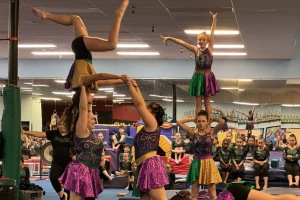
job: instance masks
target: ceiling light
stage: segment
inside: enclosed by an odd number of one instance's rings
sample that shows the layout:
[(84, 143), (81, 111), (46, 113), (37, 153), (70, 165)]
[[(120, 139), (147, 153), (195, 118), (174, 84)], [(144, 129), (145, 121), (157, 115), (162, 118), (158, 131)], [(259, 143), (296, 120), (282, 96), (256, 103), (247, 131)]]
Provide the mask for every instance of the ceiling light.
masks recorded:
[(57, 98), (45, 97), (41, 97), (42, 100), (63, 100), (59, 98)]
[(122, 102), (126, 100), (118, 99), (120, 100), (113, 100), (113, 102)]
[[(162, 101), (172, 102), (174, 100), (171, 99), (166, 98), (162, 99)], [(184, 102), (184, 100), (177, 99), (176, 102)]]
[(36, 55), (43, 55), (41, 56), (48, 55), (72, 55), (75, 53), (71, 52), (31, 52), (31, 54)]
[(19, 44), (18, 47), (21, 48), (53, 48), (58, 46), (51, 44), (50, 44)]
[(248, 105), (255, 106), (260, 105), (258, 103), (254, 103), (240, 102), (232, 102), (235, 104), (244, 105)]
[(240, 48), (244, 48), (244, 45), (236, 45), (222, 44), (215, 44), (214, 47), (216, 49), (227, 49)]
[(65, 80), (54, 80), (54, 82), (61, 83), (65, 83), (67, 81)]
[(169, 99), (165, 98), (161, 100), (164, 101), (172, 102), (172, 99)]
[(108, 93), (113, 93), (115, 91), (111, 90), (106, 90), (103, 92)]
[(23, 82), (23, 84), (33, 85), (32, 84), (34, 83), (28, 82)]
[(240, 88), (236, 87), (222, 87), (219, 89), (230, 90), (236, 90)]
[(244, 52), (243, 52), (213, 52), (212, 54), (215, 56), (244, 56), (248, 54)]
[(117, 48), (147, 48), (150, 46), (147, 44), (117, 44)]
[(23, 90), (21, 91), (23, 92), (32, 92), (32, 89), (25, 89)]
[(238, 79), (239, 82), (252, 82), (254, 80), (250, 79)]
[(96, 99), (107, 98), (107, 96), (102, 95), (98, 95), (93, 97)]
[(62, 95), (71, 95), (75, 93), (76, 92), (57, 92), (56, 91), (52, 92), (53, 94)]
[(24, 90), (32, 90), (32, 88), (22, 87), (19, 89)]
[(156, 55), (160, 55), (160, 53), (158, 52), (117, 52), (118, 55), (127, 55), (136, 56), (140, 56), (144, 55), (147, 56)]
[(114, 90), (114, 88), (100, 88), (97, 90), (101, 91)]
[[(215, 30), (214, 33), (216, 35), (238, 35), (239, 33), (239, 31), (235, 30)], [(211, 31), (209, 30), (200, 30), (202, 29), (198, 30), (200, 29), (196, 30), (197, 29), (193, 30), (185, 30), (183, 31), (187, 34), (199, 34), (203, 32), (207, 32), (205, 33), (210, 34)]]
[(36, 93), (32, 93), (32, 95), (35, 95), (40, 96), (44, 94)]
[(113, 94), (113, 97), (125, 97), (127, 95), (123, 94)]
[(283, 107), (300, 107), (300, 104), (282, 104)]
[(37, 87), (49, 87), (49, 85), (39, 84), (32, 84), (32, 86)]
[(131, 100), (133, 98), (129, 97), (120, 97), (116, 98), (116, 100), (119, 99), (127, 100)]

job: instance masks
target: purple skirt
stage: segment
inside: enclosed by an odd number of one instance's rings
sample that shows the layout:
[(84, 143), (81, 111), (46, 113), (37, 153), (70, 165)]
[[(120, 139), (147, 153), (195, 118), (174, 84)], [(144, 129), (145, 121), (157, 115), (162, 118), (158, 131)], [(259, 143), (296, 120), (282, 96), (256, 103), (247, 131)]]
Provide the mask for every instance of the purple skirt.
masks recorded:
[(145, 192), (151, 189), (162, 187), (163, 187), (168, 184), (169, 184), (168, 177), (166, 170), (165, 165), (161, 159), (157, 156), (152, 157), (146, 160), (139, 165), (140, 169), (138, 173), (136, 188), (142, 192)]
[(68, 164), (61, 178), (61, 182), (64, 184), (64, 188), (70, 191), (74, 192), (83, 197), (88, 197), (97, 198), (99, 194), (103, 191), (103, 185), (100, 179), (99, 171), (98, 169), (89, 167), (78, 161), (73, 161)]

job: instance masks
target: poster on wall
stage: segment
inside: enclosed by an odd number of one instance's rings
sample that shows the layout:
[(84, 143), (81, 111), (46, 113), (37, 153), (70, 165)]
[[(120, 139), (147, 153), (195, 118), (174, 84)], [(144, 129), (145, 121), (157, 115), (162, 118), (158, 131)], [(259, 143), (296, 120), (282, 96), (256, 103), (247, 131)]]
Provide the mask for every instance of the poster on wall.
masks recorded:
[[(254, 138), (257, 139), (261, 137), (264, 137), (264, 128), (259, 128), (257, 129), (253, 129), (252, 132), (252, 136), (256, 137)], [(247, 136), (248, 130), (242, 129), (243, 130), (238, 130), (239, 135), (243, 135)]]
[(267, 127), (266, 130), (266, 137), (265, 137), (267, 142), (271, 141), (274, 145), (279, 138), (281, 140), (285, 138), (285, 129), (281, 129), (281, 126), (274, 126), (270, 127)]

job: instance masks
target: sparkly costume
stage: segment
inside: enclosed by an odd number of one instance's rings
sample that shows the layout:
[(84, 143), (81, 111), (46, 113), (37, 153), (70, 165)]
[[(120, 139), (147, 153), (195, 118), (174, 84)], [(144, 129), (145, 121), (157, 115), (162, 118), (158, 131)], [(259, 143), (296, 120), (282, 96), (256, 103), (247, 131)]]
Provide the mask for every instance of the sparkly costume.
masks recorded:
[(198, 180), (198, 183), (208, 185), (214, 183), (218, 183), (222, 181), (219, 172), (213, 159), (212, 158), (212, 148), (213, 140), (210, 135), (210, 134), (201, 135), (197, 134), (195, 134), (190, 138), (193, 142), (193, 147), (194, 151), (193, 160), (190, 166), (187, 177), (187, 182), (189, 183), (193, 183)]
[(242, 182), (234, 182), (227, 184), (222, 192), (218, 194), (217, 199), (218, 200), (247, 200), (248, 198), (248, 196), (251, 190), (252, 189), (254, 188), (250, 183), (245, 181), (240, 181)]
[[(253, 153), (253, 159), (254, 163), (253, 166), (255, 171), (254, 174), (256, 176), (260, 176), (260, 174), (264, 177), (268, 177), (269, 163), (268, 163), (270, 155), (269, 150), (266, 148), (265, 148), (262, 150), (261, 150), (258, 148), (256, 148)], [(257, 163), (254, 162), (256, 161), (264, 161), (265, 163), (261, 166)]]
[(200, 51), (199, 47), (195, 55), (195, 60), (196, 64), (195, 71), (192, 77), (188, 93), (192, 96), (202, 96), (207, 97), (215, 95), (216, 93), (220, 91), (216, 80), (214, 75), (211, 71), (211, 67), (213, 60), (213, 56), (212, 56), (207, 47), (204, 51)]
[(98, 167), (100, 165), (102, 152), (104, 147), (103, 142), (99, 140), (97, 136), (91, 133), (87, 138), (81, 138), (75, 137), (74, 141), (75, 145), (76, 157), (76, 161), (72, 161), (68, 166), (62, 176), (62, 180), (61, 180), (64, 185), (64, 187), (70, 191), (74, 192), (83, 197), (89, 197), (96, 198), (102, 192), (103, 188), (100, 178)]
[(162, 187), (168, 184), (168, 176), (163, 161), (157, 156), (157, 152), (159, 143), (160, 135), (160, 130), (158, 129), (153, 132), (146, 132), (143, 127), (136, 135), (134, 139), (135, 157), (135, 161), (137, 165), (137, 168), (135, 172), (134, 186), (133, 190), (132, 195), (139, 197), (141, 192), (146, 192), (151, 189)]
[(192, 141), (188, 141), (187, 143), (185, 142), (183, 142), (184, 146), (185, 154), (193, 154), (193, 145)]
[(253, 116), (249, 117), (248, 116), (248, 121), (246, 125), (246, 130), (252, 130), (254, 128), (253, 117)]
[[(92, 55), (90, 51), (88, 51), (85, 45), (83, 40), (83, 36), (82, 36), (75, 38), (72, 43), (72, 49), (75, 54), (75, 59), (76, 59), (72, 65), (66, 80), (65, 87), (65, 88), (69, 90), (73, 90), (79, 88), (83, 83), (85, 77), (91, 75), (96, 74), (96, 73), (92, 65)], [(95, 93), (96, 92), (98, 91), (98, 86), (96, 81), (94, 81), (91, 85), (91, 92)]]
[[(298, 176), (299, 176), (300, 169), (299, 166), (298, 162), (299, 158), (299, 148), (297, 147), (294, 149), (288, 148), (290, 147), (285, 147), (283, 153), (283, 157), (285, 161), (284, 168), (286, 171), (287, 175)], [(292, 158), (288, 158), (288, 155), (292, 156)]]

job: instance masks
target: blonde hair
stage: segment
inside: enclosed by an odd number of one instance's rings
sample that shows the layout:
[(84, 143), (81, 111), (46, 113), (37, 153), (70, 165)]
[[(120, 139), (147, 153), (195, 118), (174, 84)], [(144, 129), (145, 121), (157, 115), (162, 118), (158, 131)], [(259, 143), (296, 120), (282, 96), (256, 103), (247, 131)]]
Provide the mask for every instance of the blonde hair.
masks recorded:
[(197, 39), (200, 39), (198, 38), (202, 35), (206, 36), (208, 41), (210, 40), (210, 36), (205, 32), (201, 32), (201, 33), (197, 35)]

